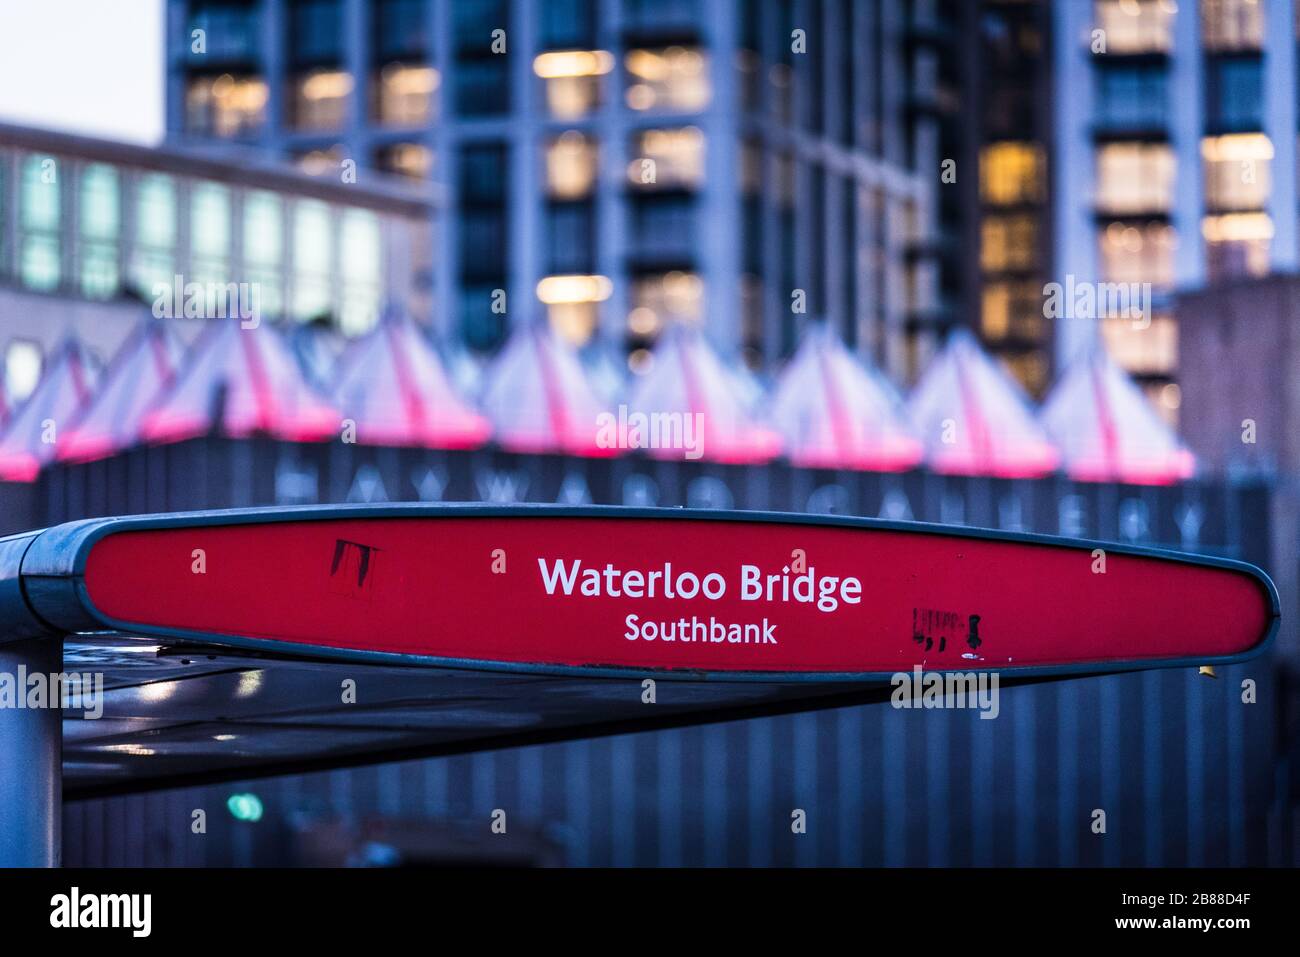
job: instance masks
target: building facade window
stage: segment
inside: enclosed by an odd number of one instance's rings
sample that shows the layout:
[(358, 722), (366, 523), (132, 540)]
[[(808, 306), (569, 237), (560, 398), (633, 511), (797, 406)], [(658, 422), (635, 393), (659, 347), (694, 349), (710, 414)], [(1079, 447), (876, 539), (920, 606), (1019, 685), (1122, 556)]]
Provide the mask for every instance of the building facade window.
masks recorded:
[(628, 181), (634, 189), (648, 191), (697, 188), (704, 178), (704, 135), (696, 126), (675, 129), (656, 129), (642, 130), (634, 133), (630, 145), (631, 159), (628, 166)]
[(1263, 212), (1236, 212), (1204, 217), (1202, 224), (1202, 233), (1206, 243), (1207, 276), (1213, 282), (1238, 278), (1264, 276), (1269, 270), (1269, 254), (1274, 228), (1271, 218)]
[(284, 203), (278, 194), (264, 190), (255, 190), (247, 192), (243, 198), (243, 272), (248, 282), (257, 284), (259, 308), (264, 315), (275, 318), (283, 317), (284, 225)]
[(1204, 138), (1201, 143), (1206, 207), (1216, 212), (1264, 209), (1268, 201), (1271, 188), (1271, 169), (1274, 149), (1268, 137), (1260, 133), (1247, 133)]
[(537, 297), (545, 305), (550, 326), (561, 338), (576, 347), (581, 347), (591, 339), (598, 325), (600, 303), (608, 299), (612, 291), (612, 282), (606, 276), (586, 274), (558, 274), (545, 277), (537, 285)]
[(463, 336), (472, 348), (484, 350), (496, 347), (505, 335), (505, 321), (499, 291), (506, 287), (508, 275), (508, 234), (507, 221), (509, 150), (497, 141), (462, 145), (459, 155), (459, 260), (460, 282), (459, 325)]
[(1172, 207), (1176, 164), (1172, 150), (1167, 143), (1109, 143), (1099, 147), (1096, 156), (1096, 206), (1100, 212), (1115, 215), (1132, 215), (1170, 212)]
[(693, 32), (699, 25), (701, 0), (624, 0), (623, 5), (624, 26), (628, 31), (639, 34), (652, 33), (656, 31), (676, 33)]
[(627, 51), (624, 62), (626, 74), (625, 100), (629, 108), (639, 111), (655, 110), (660, 111), (695, 112), (707, 108), (711, 95), (708, 71), (708, 57), (702, 50), (678, 46), (659, 49), (632, 49)]
[(704, 288), (702, 279), (692, 272), (674, 270), (666, 273), (644, 274), (633, 279), (630, 289), (630, 305), (627, 323), (628, 340), (631, 347), (628, 363), (635, 372), (647, 371), (650, 358), (648, 347), (664, 328), (673, 323), (697, 324), (702, 320)]
[(339, 261), (342, 280), (342, 299), (338, 324), (343, 332), (350, 335), (360, 334), (373, 326), (377, 320), (382, 298), (381, 253), (381, 231), (378, 217), (368, 210), (348, 209), (341, 216), (340, 252)]
[(1045, 166), (1042, 151), (1036, 144), (1021, 142), (998, 142), (985, 147), (980, 159), (980, 198), (989, 205), (1006, 206), (1040, 202), (1044, 192)]
[(1106, 42), (1106, 53), (1119, 54), (1164, 53), (1172, 49), (1172, 28), (1178, 6), (1171, 0), (1098, 0), (1094, 4), (1094, 21), (1097, 29), (1103, 30)]
[(555, 50), (589, 47), (594, 44), (596, 33), (596, 0), (541, 0), (538, 20), (539, 44), (542, 49)]
[(290, 83), (289, 102), (291, 124), (296, 130), (311, 131), (338, 131), (347, 123), (349, 98), (354, 88), (353, 77), (347, 72), (326, 69), (309, 71), (292, 79)]
[(379, 0), (373, 5), (372, 38), (374, 59), (381, 62), (392, 60), (420, 60), (425, 58), (427, 53), (428, 22), (427, 15), (429, 8), (428, 0)]
[(594, 203), (589, 200), (549, 203), (546, 212), (547, 267), (550, 272), (561, 274), (580, 274), (591, 273), (595, 268), (596, 223)]
[(1105, 130), (1136, 131), (1163, 129), (1168, 123), (1168, 69), (1163, 64), (1107, 64), (1097, 71), (1097, 120), (1099, 127)]
[(337, 175), (345, 158), (342, 145), (336, 144), (330, 147), (310, 149), (293, 154), (296, 164), (301, 170), (309, 175), (316, 176)]
[(596, 140), (577, 131), (569, 130), (550, 140), (546, 147), (545, 160), (547, 195), (554, 200), (572, 200), (588, 197), (592, 192), (597, 180), (599, 160)]
[(152, 299), (156, 285), (165, 284), (169, 287), (174, 282), (176, 242), (177, 201), (175, 180), (165, 174), (143, 173), (137, 180), (135, 192), (136, 217), (134, 246), (131, 263), (132, 281), (140, 294)]
[(1259, 50), (1263, 44), (1264, 22), (1264, 5), (1269, 0), (1199, 0), (1202, 44), (1209, 51), (1224, 51)]
[(1148, 283), (1162, 290), (1172, 287), (1174, 274), (1173, 261), (1177, 235), (1171, 225), (1156, 222), (1134, 224), (1110, 223), (1100, 234), (1100, 253), (1102, 277), (1105, 282)]
[(109, 164), (91, 163), (81, 170), (78, 211), (79, 239), (78, 255), (81, 293), (89, 298), (110, 298), (118, 292), (120, 285), (118, 256), (121, 222), (120, 178), (117, 170)]
[(207, 315), (214, 316), (218, 307), (218, 286), (229, 282), (231, 277), (231, 250), (232, 228), (231, 192), (228, 186), (212, 182), (195, 182), (190, 191), (191, 229), (191, 277), (186, 277), (204, 285), (207, 291)]
[(227, 138), (251, 134), (260, 130), (265, 122), (268, 93), (266, 84), (260, 77), (224, 73), (218, 76), (198, 76), (189, 80), (185, 101), (185, 127), (188, 132)]
[(379, 169), (414, 180), (421, 181), (429, 179), (432, 174), (434, 166), (434, 151), (422, 143), (400, 142), (381, 147), (376, 152), (376, 165)]
[(18, 270), (22, 283), (30, 288), (41, 290), (54, 290), (62, 281), (60, 231), (62, 207), (60, 192), (60, 174), (63, 164), (53, 157), (35, 154), (23, 158), (20, 168), (19, 224), (20, 228)]
[(1101, 319), (1101, 332), (1110, 355), (1122, 368), (1136, 375), (1153, 376), (1166, 376), (1174, 372), (1177, 366), (1177, 324), (1173, 317), (1166, 313), (1151, 315), (1149, 325), (1144, 326), (1126, 317), (1109, 317)]
[(380, 124), (395, 126), (424, 126), (435, 118), (436, 92), (440, 82), (440, 75), (433, 67), (392, 62), (379, 69), (374, 81), (374, 117)]
[(300, 66), (336, 64), (342, 60), (344, 29), (342, 0), (295, 0), (289, 7), (290, 62)]
[(985, 282), (981, 292), (981, 330), (985, 339), (996, 342), (1012, 339), (1028, 342), (1037, 342), (1042, 338), (1046, 321), (1043, 314), (1042, 285), (1035, 280), (1002, 280)]
[(453, 100), (456, 113), (462, 116), (499, 115), (510, 110), (510, 58), (496, 51), (509, 35), (510, 4), (504, 0), (470, 0), (452, 4), (453, 42), (456, 60)]
[(543, 81), (547, 112), (556, 119), (575, 119), (589, 114), (601, 104), (604, 77), (613, 70), (614, 58), (609, 52), (601, 50), (570, 50), (542, 52), (534, 60), (533, 71)]
[(1010, 215), (986, 215), (981, 221), (981, 268), (986, 272), (1023, 271), (1033, 269), (1037, 265), (1038, 234), (1036, 217), (1029, 214), (1014, 214)]
[(684, 193), (671, 193), (659, 195), (639, 195), (634, 197), (629, 208), (632, 236), (630, 251), (633, 258), (641, 265), (666, 266), (670, 265), (687, 266), (693, 261), (695, 249), (696, 217), (695, 196)]
[[(246, 0), (197, 0), (189, 5), (190, 16), (180, 45), (186, 50), (191, 61), (204, 63), (221, 62), (246, 62), (256, 60), (260, 52), (258, 6)], [(203, 30), (202, 49), (195, 49), (194, 30)]]
[(293, 213), (293, 293), (292, 316), (297, 320), (308, 321), (328, 316), (330, 312), (331, 298), (330, 282), (332, 242), (331, 213), (327, 203), (315, 200), (297, 200)]
[(1207, 124), (1214, 132), (1235, 132), (1257, 130), (1263, 126), (1263, 64), (1259, 57), (1210, 58), (1206, 65), (1206, 104)]
[(43, 363), (43, 352), (40, 343), (24, 339), (12, 339), (6, 344), (4, 356), (4, 374), (3, 385), (10, 407), (30, 396), (40, 379)]

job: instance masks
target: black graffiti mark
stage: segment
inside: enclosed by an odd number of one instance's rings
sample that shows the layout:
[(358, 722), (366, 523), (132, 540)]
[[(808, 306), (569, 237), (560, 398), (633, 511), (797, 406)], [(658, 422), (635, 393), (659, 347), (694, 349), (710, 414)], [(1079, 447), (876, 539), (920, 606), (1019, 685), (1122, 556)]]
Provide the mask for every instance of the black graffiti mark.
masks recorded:
[[(337, 538), (330, 570), (330, 577), (338, 582), (344, 589), (360, 591), (366, 587), (366, 580), (371, 571), (374, 557), (380, 550), (374, 547)], [(356, 569), (356, 582), (351, 584), (340, 572), (341, 568), (344, 575), (352, 566), (354, 561)]]
[(983, 643), (978, 630), (980, 615), (968, 615), (964, 623), (961, 615), (951, 612), (914, 607), (912, 615), (912, 639), (914, 643), (928, 651), (934, 650), (937, 638), (938, 652), (946, 652), (949, 637), (958, 638), (965, 629), (966, 642), (973, 651)]

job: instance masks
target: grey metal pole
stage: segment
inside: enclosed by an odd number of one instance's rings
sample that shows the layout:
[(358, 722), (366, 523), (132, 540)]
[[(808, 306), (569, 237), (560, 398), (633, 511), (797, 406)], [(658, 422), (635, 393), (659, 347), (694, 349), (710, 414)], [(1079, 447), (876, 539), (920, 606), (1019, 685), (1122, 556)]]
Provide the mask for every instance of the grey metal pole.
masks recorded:
[(62, 735), (60, 702), (56, 696), (50, 707), (26, 708), (27, 688), (19, 682), (20, 676), (39, 674), (48, 677), (62, 672), (62, 638), (48, 637), (0, 645), (0, 675), (15, 683), (14, 692), (23, 701), (7, 701), (0, 708), (0, 867), (53, 867), (61, 865), (62, 761)]

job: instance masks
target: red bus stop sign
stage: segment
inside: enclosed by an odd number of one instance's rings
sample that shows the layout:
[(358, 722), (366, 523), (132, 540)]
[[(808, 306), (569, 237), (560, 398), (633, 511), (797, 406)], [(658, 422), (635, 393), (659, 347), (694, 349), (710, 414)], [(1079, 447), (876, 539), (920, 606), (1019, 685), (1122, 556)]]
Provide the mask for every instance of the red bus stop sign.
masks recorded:
[[(890, 677), (909, 672), (997, 672), (1003, 684), (1069, 675), (1237, 662), (1259, 654), (1278, 627), (1278, 596), (1263, 572), (1240, 562), (1131, 547), (937, 526), (834, 517), (598, 507), (412, 505), (246, 510), (81, 521), (0, 541), (0, 640), (64, 636), (64, 669), (106, 673), (104, 721), (64, 720), (64, 768), (70, 790), (87, 793), (387, 759), (888, 698)], [(648, 677), (662, 684), (652, 708), (641, 697)], [(340, 701), (340, 682), (357, 685), (355, 701)]]

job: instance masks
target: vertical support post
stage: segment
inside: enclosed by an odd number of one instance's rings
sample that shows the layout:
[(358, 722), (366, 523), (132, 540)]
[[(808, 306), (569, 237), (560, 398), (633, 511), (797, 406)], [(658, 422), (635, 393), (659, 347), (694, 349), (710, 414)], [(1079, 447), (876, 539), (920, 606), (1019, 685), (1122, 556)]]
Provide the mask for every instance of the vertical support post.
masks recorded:
[(19, 677), (39, 674), (47, 677), (62, 672), (62, 638), (46, 637), (0, 645), (0, 674), (12, 676), (16, 695), (25, 699), (0, 709), (0, 867), (53, 867), (61, 865), (62, 763), (61, 709), (57, 696), (48, 707), (26, 708), (26, 682)]

